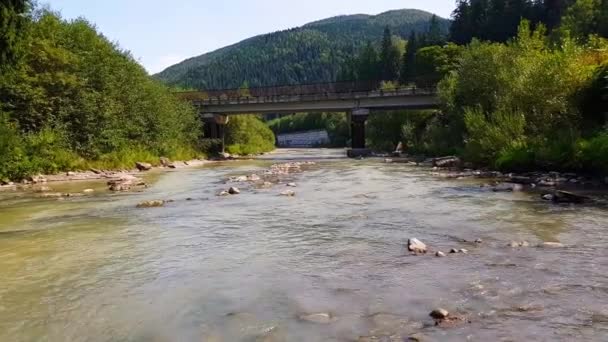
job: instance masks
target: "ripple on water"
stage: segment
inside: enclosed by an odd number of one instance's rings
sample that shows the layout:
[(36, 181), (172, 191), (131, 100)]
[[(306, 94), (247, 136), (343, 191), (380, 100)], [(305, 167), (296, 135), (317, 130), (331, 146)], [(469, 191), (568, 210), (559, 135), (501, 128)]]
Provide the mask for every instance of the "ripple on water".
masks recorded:
[[(96, 196), (60, 202), (13, 196), (1, 202), (0, 241), (0, 340), (90, 340), (102, 336), (111, 340), (303, 341), (356, 340), (361, 336), (389, 337), (421, 333), (431, 340), (451, 341), (538, 340), (577, 340), (600, 341), (607, 334), (608, 260), (604, 252), (608, 239), (605, 230), (608, 214), (600, 208), (554, 206), (537, 200), (537, 195), (493, 193), (481, 188), (476, 181), (437, 179), (428, 175), (428, 170), (371, 159), (355, 163), (337, 157), (344, 151), (327, 150), (323, 152), (306, 150), (298, 153), (280, 151), (264, 158), (313, 158), (321, 152), (328, 158), (306, 172), (288, 176), (298, 184), (295, 198), (278, 197), (278, 186), (261, 191), (242, 186), (242, 195), (219, 199), (215, 196), (230, 175), (244, 175), (264, 169), (276, 161), (235, 162), (162, 174), (144, 193), (109, 195), (100, 191)], [(449, 328), (436, 328), (427, 314), (438, 306), (468, 316), (472, 323)], [(434, 251), (467, 248), (469, 253), (436, 258), (431, 254), (411, 257), (403, 245), (411, 237), (419, 238)], [(512, 241), (529, 241), (532, 246), (544, 241), (559, 241), (567, 247), (552, 249), (506, 247)], [(329, 313), (337, 319), (329, 325), (299, 321), (300, 314)], [(157, 199), (175, 199), (165, 207), (148, 210), (135, 209), (137, 202)], [(482, 238), (483, 244), (464, 242)]]

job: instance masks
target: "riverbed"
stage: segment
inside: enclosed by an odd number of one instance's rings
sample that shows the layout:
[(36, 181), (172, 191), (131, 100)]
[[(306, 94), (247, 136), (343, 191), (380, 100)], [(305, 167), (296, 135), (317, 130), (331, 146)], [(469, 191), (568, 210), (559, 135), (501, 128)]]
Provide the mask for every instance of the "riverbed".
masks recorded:
[[(479, 185), (484, 181), (436, 178), (428, 168), (386, 163), (379, 159), (346, 160), (343, 150), (280, 150), (256, 160), (220, 163), (148, 175), (149, 187), (139, 192), (109, 193), (102, 181), (48, 185), (61, 193), (93, 188), (93, 195), (64, 199), (40, 198), (33, 192), (0, 192), (0, 341), (394, 341), (416, 335), (430, 341), (608, 341), (608, 211), (603, 207), (587, 205), (555, 205), (529, 193), (495, 193)], [(261, 173), (273, 164), (297, 161), (315, 161), (301, 172), (284, 175), (270, 188), (227, 183), (228, 177)], [(450, 326), (437, 326), (428, 313), (440, 307), (463, 319)], [(432, 250), (425, 255), (411, 255), (405, 247), (409, 238), (419, 238)], [(160, 208), (139, 209), (135, 206), (144, 200), (173, 200)], [(232, 185), (241, 187), (241, 195), (218, 197), (217, 193)], [(320, 312), (328, 321), (311, 322), (301, 318)], [(280, 196), (292, 181), (296, 184), (294, 197)], [(538, 248), (541, 242), (562, 242), (562, 248)], [(510, 248), (511, 241), (528, 241), (529, 247)], [(468, 253), (449, 254), (451, 248), (468, 249)], [(449, 255), (437, 259), (434, 252), (440, 250)]]

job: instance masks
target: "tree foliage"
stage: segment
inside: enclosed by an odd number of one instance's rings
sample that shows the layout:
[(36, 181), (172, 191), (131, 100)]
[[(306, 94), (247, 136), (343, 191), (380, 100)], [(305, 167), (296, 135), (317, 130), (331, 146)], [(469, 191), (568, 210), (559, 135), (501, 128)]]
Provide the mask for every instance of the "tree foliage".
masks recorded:
[(12, 152), (11, 170), (3, 170), (2, 176), (19, 177), (31, 172), (55, 172), (62, 169), (87, 166), (85, 160), (96, 161), (109, 167), (123, 166), (132, 162), (137, 158), (146, 158), (156, 162), (159, 155), (185, 158), (194, 156), (200, 130), (200, 125), (193, 109), (187, 104), (178, 101), (166, 87), (151, 79), (143, 68), (126, 52), (97, 32), (93, 25), (82, 19), (67, 21), (47, 10), (40, 10), (28, 19), (28, 32), (19, 43), (29, 47), (9, 71), (0, 75), (0, 110), (6, 113), (0, 125), (12, 137), (4, 148)]
[[(352, 80), (353, 73), (343, 66), (354, 67), (354, 59), (361, 51), (370, 52), (367, 42), (380, 42), (387, 26), (393, 36), (403, 37), (413, 31), (421, 33), (428, 30), (432, 14), (416, 10), (401, 10), (388, 12), (375, 16), (358, 15), (352, 16), (342, 16), (311, 23), (302, 27), (254, 37), (228, 47), (201, 56), (195, 57), (171, 67), (157, 75), (159, 79), (171, 85), (176, 85), (194, 89), (236, 89), (246, 80), (251, 87), (332, 82), (338, 79)], [(448, 31), (449, 21), (436, 17), (436, 25), (443, 34)], [(382, 54), (380, 45), (373, 44), (377, 56)], [(393, 70), (394, 64), (387, 66)], [(390, 54), (395, 53), (391, 46)]]

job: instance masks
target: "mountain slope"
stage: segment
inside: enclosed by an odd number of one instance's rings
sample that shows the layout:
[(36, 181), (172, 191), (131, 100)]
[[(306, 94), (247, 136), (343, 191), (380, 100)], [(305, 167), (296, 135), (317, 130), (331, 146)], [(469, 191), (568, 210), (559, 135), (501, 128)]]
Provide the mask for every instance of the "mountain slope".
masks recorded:
[[(412, 30), (419, 32), (427, 30), (432, 14), (424, 11), (407, 9), (386, 12), (376, 16), (362, 15), (339, 16), (310, 23), (298, 28), (257, 36), (203, 55), (189, 59), (168, 68), (155, 76), (167, 84), (196, 89), (219, 89), (236, 88), (247, 82), (250, 87), (277, 85), (328, 82), (334, 81), (341, 65), (356, 54), (367, 41), (380, 42), (385, 26), (389, 26), (394, 34), (407, 37)], [(447, 32), (449, 24), (448, 20), (439, 18), (442, 29)]]

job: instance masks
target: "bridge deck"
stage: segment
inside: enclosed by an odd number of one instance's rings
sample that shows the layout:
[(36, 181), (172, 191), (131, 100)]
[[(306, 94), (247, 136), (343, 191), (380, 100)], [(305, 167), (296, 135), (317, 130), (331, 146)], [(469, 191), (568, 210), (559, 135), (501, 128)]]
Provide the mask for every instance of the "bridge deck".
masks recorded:
[[(360, 108), (375, 109), (429, 109), (438, 107), (438, 101), (435, 89), (407, 87), (377, 90), (361, 90), (361, 86), (355, 86), (351, 88), (359, 91), (351, 91), (341, 83), (324, 88), (318, 84), (308, 88), (301, 86), (296, 86), (283, 94), (275, 88), (262, 88), (247, 90), (235, 90), (200, 92), (182, 92), (177, 95), (185, 100), (191, 101), (201, 112), (221, 114), (266, 113), (274, 113), (308, 111), (347, 111)], [(251, 92), (243, 95), (238, 92)], [(302, 94), (297, 94), (298, 89)]]

